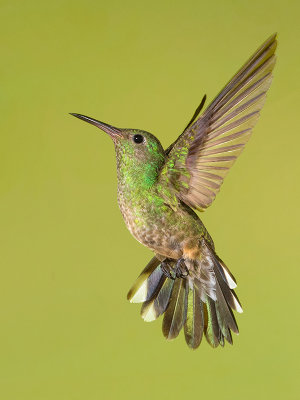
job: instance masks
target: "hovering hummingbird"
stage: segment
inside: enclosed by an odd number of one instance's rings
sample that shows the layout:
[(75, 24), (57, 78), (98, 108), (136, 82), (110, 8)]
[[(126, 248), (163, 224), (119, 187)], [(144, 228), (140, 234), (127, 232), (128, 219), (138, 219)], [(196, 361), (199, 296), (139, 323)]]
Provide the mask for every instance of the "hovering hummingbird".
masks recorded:
[(132, 303), (142, 303), (141, 314), (145, 321), (153, 321), (163, 314), (162, 330), (166, 339), (175, 339), (183, 327), (186, 341), (191, 349), (198, 348), (204, 334), (211, 347), (224, 346), (225, 339), (232, 345), (231, 331), (238, 333), (238, 328), (232, 310), (242, 313), (242, 308), (234, 291), (236, 280), (224, 263), (217, 255), (213, 241), (202, 222), (193, 209), (202, 211), (211, 205), (227, 173), (245, 146), (257, 121), (272, 79), (272, 71), (275, 64), (276, 34), (274, 34), (253, 55), (229, 82), (200, 116), (199, 114), (205, 103), (206, 95), (182, 134), (165, 151), (157, 138), (150, 133), (139, 129), (121, 129), (80, 114), (71, 114), (94, 125), (107, 133), (113, 140), (117, 158), (118, 203), (128, 229), (139, 242), (152, 250), (155, 254), (129, 291), (128, 298)]

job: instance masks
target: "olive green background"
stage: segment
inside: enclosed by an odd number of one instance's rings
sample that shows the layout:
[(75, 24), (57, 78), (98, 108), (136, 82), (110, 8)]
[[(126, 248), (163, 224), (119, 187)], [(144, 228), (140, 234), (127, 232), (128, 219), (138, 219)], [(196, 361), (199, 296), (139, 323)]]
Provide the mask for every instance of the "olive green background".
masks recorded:
[[(0, 295), (0, 396), (4, 400), (185, 399), (297, 399), (299, 395), (299, 230), (299, 87), (299, 5), (292, 1), (257, 0), (251, 1), (78, 1), (54, 0), (50, 1), (0, 1), (1, 62), (0, 67), (0, 175), (1, 264)], [(260, 120), (246, 149), (228, 176), (214, 204), (201, 216), (215, 242), (217, 250), (238, 280), (238, 294), (246, 312), (237, 316), (241, 334), (234, 337), (234, 345), (214, 350), (204, 341), (195, 353), (185, 345), (183, 335), (173, 342), (166, 342), (161, 333), (161, 320), (147, 325), (139, 317), (139, 305), (131, 305), (126, 299), (127, 291), (152, 254), (132, 238), (123, 223), (116, 201), (116, 177), (113, 144), (104, 133), (68, 115), (69, 111), (83, 113), (120, 127), (141, 128), (155, 133), (166, 147), (181, 131), (206, 92), (210, 101), (228, 80), (264, 40), (276, 30), (279, 34), (278, 61), (272, 86)]]

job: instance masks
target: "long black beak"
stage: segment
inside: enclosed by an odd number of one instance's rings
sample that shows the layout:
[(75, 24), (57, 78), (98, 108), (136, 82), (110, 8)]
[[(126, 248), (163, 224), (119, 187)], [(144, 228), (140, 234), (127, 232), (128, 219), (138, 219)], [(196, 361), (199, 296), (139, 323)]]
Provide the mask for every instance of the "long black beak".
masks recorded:
[(107, 124), (92, 118), (88, 117), (87, 116), (75, 113), (69, 113), (72, 115), (89, 123), (93, 125), (94, 125), (107, 133), (113, 138), (122, 137), (122, 130), (120, 129)]

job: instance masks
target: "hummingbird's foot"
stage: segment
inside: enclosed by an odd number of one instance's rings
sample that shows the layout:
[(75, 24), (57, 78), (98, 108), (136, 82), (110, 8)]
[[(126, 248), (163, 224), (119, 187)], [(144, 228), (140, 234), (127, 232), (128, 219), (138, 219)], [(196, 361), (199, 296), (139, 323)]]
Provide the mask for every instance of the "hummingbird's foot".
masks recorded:
[(185, 263), (185, 262), (184, 258), (181, 258), (176, 261), (176, 263), (175, 267), (173, 267), (174, 263), (174, 260), (170, 259), (165, 259), (161, 264), (161, 269), (164, 274), (169, 278), (173, 280), (177, 278), (185, 278), (189, 275), (189, 271)]
[(189, 275), (189, 271), (185, 263), (185, 259), (183, 258), (179, 258), (176, 263), (175, 270), (176, 277), (181, 278), (185, 278)]
[(161, 262), (161, 269), (164, 274), (164, 275), (173, 280), (175, 280), (176, 276), (176, 272), (174, 270), (172, 266), (173, 263), (174, 265), (174, 260), (169, 259), (165, 259), (165, 260)]

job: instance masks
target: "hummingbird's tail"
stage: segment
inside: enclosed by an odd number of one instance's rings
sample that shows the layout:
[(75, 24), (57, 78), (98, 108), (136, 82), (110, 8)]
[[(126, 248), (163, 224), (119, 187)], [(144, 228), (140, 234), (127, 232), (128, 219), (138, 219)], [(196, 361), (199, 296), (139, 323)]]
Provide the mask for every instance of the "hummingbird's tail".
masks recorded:
[[(141, 310), (141, 316), (146, 321), (152, 321), (164, 314), (162, 328), (164, 336), (169, 340), (176, 338), (183, 326), (187, 345), (195, 350), (200, 344), (204, 334), (211, 347), (224, 346), (224, 338), (232, 345), (231, 331), (238, 333), (238, 327), (232, 311), (242, 312), (242, 308), (236, 295), (233, 290), (236, 286), (235, 279), (222, 261), (204, 239), (201, 244), (201, 257), (195, 261), (184, 261), (189, 272), (189, 276), (172, 279), (165, 274), (161, 266), (161, 262), (157, 257), (153, 257), (136, 281), (126, 297), (133, 303), (143, 303)], [(176, 260), (174, 260), (171, 267), (175, 267)]]

